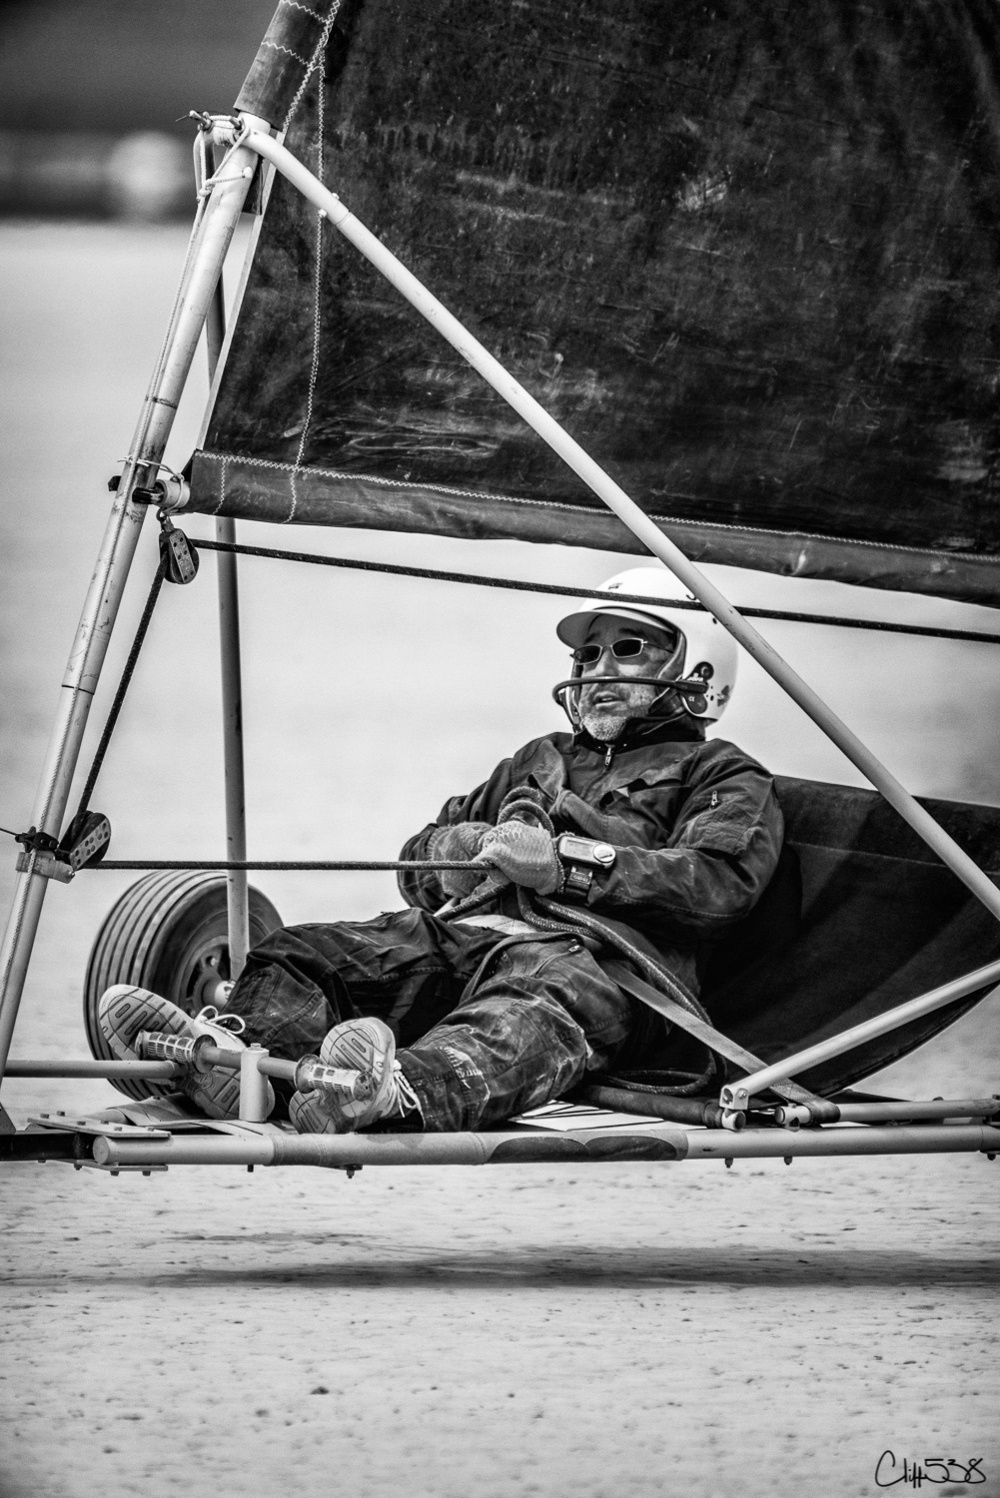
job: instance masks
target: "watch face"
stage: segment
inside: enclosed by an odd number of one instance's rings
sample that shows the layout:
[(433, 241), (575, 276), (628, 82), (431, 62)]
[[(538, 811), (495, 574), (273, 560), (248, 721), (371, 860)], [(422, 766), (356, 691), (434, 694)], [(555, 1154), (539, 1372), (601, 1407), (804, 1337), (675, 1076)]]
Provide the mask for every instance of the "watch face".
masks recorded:
[(586, 865), (608, 867), (615, 862), (616, 852), (613, 846), (605, 842), (596, 841), (571, 834), (562, 834), (557, 841), (557, 850), (560, 856), (571, 862), (575, 862)]

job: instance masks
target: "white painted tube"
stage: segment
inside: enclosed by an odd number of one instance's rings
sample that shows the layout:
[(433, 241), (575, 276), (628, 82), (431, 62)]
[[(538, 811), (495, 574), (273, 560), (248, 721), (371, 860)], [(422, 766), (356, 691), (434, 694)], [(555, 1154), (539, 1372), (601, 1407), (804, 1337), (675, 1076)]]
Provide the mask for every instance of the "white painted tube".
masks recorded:
[(748, 1129), (736, 1134), (714, 1129), (682, 1129), (674, 1125), (641, 1125), (636, 1128), (555, 1135), (537, 1129), (489, 1133), (294, 1135), (275, 1129), (229, 1126), (232, 1132), (207, 1135), (175, 1133), (167, 1140), (133, 1140), (106, 1133), (93, 1139), (93, 1158), (108, 1169), (196, 1164), (285, 1166), (306, 1165), (352, 1171), (363, 1166), (384, 1167), (446, 1165), (529, 1164), (544, 1160), (618, 1164), (623, 1156), (617, 1145), (622, 1140), (654, 1146), (660, 1140), (667, 1147), (659, 1158), (664, 1163), (694, 1160), (970, 1152), (1000, 1152), (1000, 1130), (983, 1124), (963, 1125), (852, 1126), (818, 1129)]
[(656, 558), (662, 561), (817, 724), (993, 915), (1000, 919), (1000, 892), (988, 877), (815, 692), (733, 606), (723, 593), (705, 576), (618, 485), (468, 331), (317, 178), (271, 137), (252, 130), (243, 142), (272, 163), (354, 245), (523, 418), (626, 525)]
[[(768, 1066), (732, 1084), (753, 1097), (775, 1082), (786, 1080), (869, 1041), (946, 1006), (958, 999), (1000, 981), (1000, 962), (994, 962), (954, 980), (875, 1017)], [(725, 1105), (727, 1089), (723, 1089), (723, 1101)]]
[[(60, 831), (90, 710), (138, 540), (145, 509), (132, 503), (132, 491), (156, 474), (229, 245), (249, 188), (255, 157), (243, 148), (232, 153), (225, 178), (217, 185), (193, 233), (172, 314), (137, 425), (130, 456), (121, 477), (63, 679), (63, 689), (32, 813), (33, 826), (56, 836)], [(48, 881), (34, 870), (34, 856), (28, 871), (19, 875), (0, 953), (0, 1079), (5, 1067)]]
[[(247, 860), (247, 843), (240, 616), (237, 555), (222, 551), (216, 553), (222, 703), (226, 846), (226, 860), (235, 864)], [(230, 868), (226, 871), (229, 978), (233, 982), (241, 975), (249, 948), (249, 894), (247, 870)], [(224, 283), (221, 271), (206, 315), (205, 328), (209, 383), (213, 388), (225, 341), (226, 323)], [(215, 517), (215, 540), (231, 545), (237, 541), (235, 521), (228, 517)], [(199, 189), (203, 186), (201, 170), (195, 165)], [(215, 166), (220, 165), (215, 152)]]

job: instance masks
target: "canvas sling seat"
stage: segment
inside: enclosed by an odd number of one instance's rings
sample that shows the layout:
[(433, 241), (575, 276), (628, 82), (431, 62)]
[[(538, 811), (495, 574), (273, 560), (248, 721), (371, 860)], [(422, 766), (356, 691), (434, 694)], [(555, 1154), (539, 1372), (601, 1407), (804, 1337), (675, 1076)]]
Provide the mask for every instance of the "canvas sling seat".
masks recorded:
[[(767, 1062), (863, 1021), (1000, 956), (1000, 926), (875, 791), (779, 776), (776, 783), (786, 819), (786, 845), (796, 856), (801, 882), (801, 914), (795, 869), (786, 862), (754, 912), (713, 953), (703, 980), (702, 1001), (717, 1026)], [(827, 1096), (903, 1056), (948, 1025), (983, 995), (978, 992), (795, 1078), (810, 1090)], [(929, 799), (923, 804), (1000, 884), (1000, 808)]]

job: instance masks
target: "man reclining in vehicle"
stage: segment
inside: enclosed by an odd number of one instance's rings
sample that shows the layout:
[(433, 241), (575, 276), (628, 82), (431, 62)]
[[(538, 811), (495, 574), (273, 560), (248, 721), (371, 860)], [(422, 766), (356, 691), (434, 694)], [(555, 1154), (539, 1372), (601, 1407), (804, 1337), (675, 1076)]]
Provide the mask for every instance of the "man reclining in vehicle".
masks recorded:
[[(663, 570), (642, 568), (620, 574), (603, 586), (610, 598), (564, 617), (556, 632), (573, 651), (573, 677), (555, 690), (574, 731), (543, 736), (519, 750), (470, 795), (450, 799), (436, 821), (408, 841), (400, 858), (445, 863), (475, 860), (476, 869), (406, 870), (399, 885), (410, 908), (365, 921), (277, 929), (252, 951), (221, 1015), (212, 1008), (194, 1019), (165, 999), (134, 987), (114, 986), (101, 999), (98, 1021), (115, 1057), (136, 1058), (141, 1031), (213, 1038), (217, 1045), (238, 1048), (256, 1042), (289, 1061), (316, 1054), (328, 1067), (367, 1075), (367, 1098), (328, 1088), (285, 1092), (279, 1100), (298, 1132), (346, 1132), (375, 1125), (443, 1131), (485, 1128), (565, 1094), (588, 1074), (637, 1065), (665, 1036), (665, 1021), (620, 989), (604, 968), (617, 953), (590, 932), (559, 929), (558, 913), (596, 918), (652, 958), (681, 997), (697, 992), (699, 964), (709, 941), (750, 911), (775, 873), (784, 823), (769, 773), (730, 742), (705, 738), (705, 724), (719, 719), (733, 689), (737, 649), (729, 634), (711, 617), (661, 604), (617, 604), (616, 591), (669, 599), (673, 579)], [(190, 1071), (180, 1088), (206, 1115), (238, 1117), (239, 1073), (218, 1067)], [(151, 1097), (166, 1094), (170, 1086), (145, 1083)]]

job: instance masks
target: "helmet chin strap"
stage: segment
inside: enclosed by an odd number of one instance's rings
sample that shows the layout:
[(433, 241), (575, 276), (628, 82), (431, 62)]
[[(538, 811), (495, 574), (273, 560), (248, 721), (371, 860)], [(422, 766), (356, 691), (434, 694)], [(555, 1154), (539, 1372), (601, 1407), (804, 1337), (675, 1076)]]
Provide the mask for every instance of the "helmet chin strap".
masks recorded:
[[(583, 664), (574, 661), (571, 679), (556, 684), (552, 695), (563, 709), (575, 730), (584, 727), (580, 693), (586, 688), (605, 683), (612, 683), (619, 687), (634, 685), (653, 686), (658, 689), (651, 701), (631, 712), (624, 703), (625, 712), (619, 714), (611, 713), (622, 724), (612, 740), (598, 738), (598, 742), (613, 743), (621, 739), (632, 725), (651, 723), (669, 723), (685, 715), (685, 695), (702, 696), (706, 686), (700, 676), (687, 681), (676, 674), (683, 666), (687, 645), (684, 637), (679, 635), (669, 652), (665, 651), (655, 675), (585, 674)], [(674, 700), (668, 712), (663, 710), (672, 696)], [(586, 716), (601, 716), (589, 712)]]
[[(612, 742), (616, 742), (632, 724), (650, 723), (659, 724), (672, 722), (687, 713), (684, 703), (685, 694), (702, 695), (706, 685), (699, 677), (692, 680), (671, 678), (664, 681), (661, 677), (579, 676), (557, 683), (553, 691), (553, 698), (562, 707), (574, 729), (584, 728), (579, 695), (583, 688), (605, 682), (632, 682), (636, 684), (653, 685), (659, 688), (656, 697), (641, 711), (626, 713), (620, 732)], [(670, 695), (674, 697), (673, 710), (667, 713), (656, 711)]]
[[(607, 739), (591, 732), (591, 737), (601, 743), (617, 743), (627, 735), (630, 730), (639, 726), (668, 724), (688, 715), (680, 697), (669, 688), (664, 688), (653, 701), (640, 710), (629, 710), (617, 719), (621, 726), (612, 739)], [(666, 711), (657, 711), (671, 696), (673, 700)], [(590, 732), (581, 716), (580, 726), (586, 731)]]

